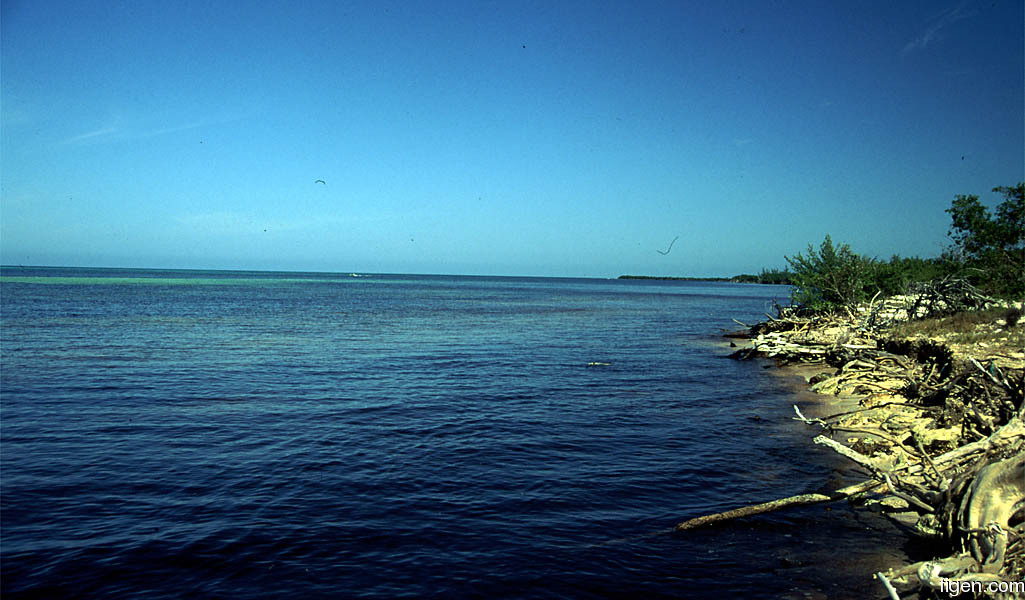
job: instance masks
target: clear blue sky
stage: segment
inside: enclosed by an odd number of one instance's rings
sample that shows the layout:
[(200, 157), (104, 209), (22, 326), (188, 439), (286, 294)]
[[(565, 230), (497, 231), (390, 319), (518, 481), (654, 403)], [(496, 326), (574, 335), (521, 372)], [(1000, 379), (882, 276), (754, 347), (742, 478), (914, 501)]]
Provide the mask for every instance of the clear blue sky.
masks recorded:
[(975, 193), (991, 206), (1001, 199), (990, 188), (1025, 180), (1024, 8), (1020, 0), (889, 2), (678, 1), (674, 2), (301, 2), (4, 0), (2, 4), (2, 186), (0, 261), (9, 264), (578, 276), (633, 274), (716, 276), (784, 266), (784, 259), (829, 235), (864, 255), (936, 256), (948, 242), (948, 206), (956, 193)]

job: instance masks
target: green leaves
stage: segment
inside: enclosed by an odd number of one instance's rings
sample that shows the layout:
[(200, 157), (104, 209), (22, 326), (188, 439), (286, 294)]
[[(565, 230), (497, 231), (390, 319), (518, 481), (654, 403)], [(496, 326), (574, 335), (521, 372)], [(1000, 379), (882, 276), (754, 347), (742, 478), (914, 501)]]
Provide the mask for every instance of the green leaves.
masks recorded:
[(916, 257), (904, 258), (895, 255), (888, 262), (859, 255), (853, 252), (847, 244), (835, 247), (829, 234), (817, 250), (809, 244), (807, 256), (800, 254), (786, 259), (793, 270), (792, 281), (795, 286), (792, 302), (804, 309), (815, 312), (834, 312), (844, 307), (867, 301), (880, 292), (884, 297), (904, 293), (909, 283), (931, 281), (953, 272), (949, 262), (941, 258), (925, 259)]
[(1012, 187), (996, 187), (993, 191), (1004, 195), (1004, 201), (992, 212), (974, 195), (957, 195), (947, 211), (953, 219), (948, 233), (955, 243), (956, 255), (947, 252), (942, 257), (929, 259), (892, 257), (888, 262), (857, 255), (845, 243), (836, 248), (829, 234), (817, 249), (809, 243), (806, 254), (785, 257), (790, 267), (789, 280), (795, 287), (791, 302), (803, 309), (815, 312), (831, 312), (868, 300), (878, 291), (887, 296), (904, 293), (909, 283), (933, 281), (952, 274), (967, 276), (970, 282), (986, 294), (1019, 299), (1025, 297), (1025, 182)]
[(1002, 194), (1005, 199), (996, 209), (995, 216), (979, 200), (977, 195), (957, 195), (947, 213), (951, 215), (952, 223), (949, 233), (955, 244), (962, 266), (973, 283), (987, 293), (1009, 297), (1025, 297), (1025, 182), (1012, 187), (995, 187), (993, 191)]
[(813, 311), (832, 311), (867, 299), (867, 289), (870, 283), (870, 276), (875, 269), (875, 261), (858, 255), (850, 250), (849, 245), (843, 244), (837, 249), (834, 245), (831, 238), (828, 234), (817, 251), (809, 243), (807, 256), (801, 254), (791, 257), (785, 257), (793, 273), (792, 281), (796, 287), (792, 300), (795, 304)]

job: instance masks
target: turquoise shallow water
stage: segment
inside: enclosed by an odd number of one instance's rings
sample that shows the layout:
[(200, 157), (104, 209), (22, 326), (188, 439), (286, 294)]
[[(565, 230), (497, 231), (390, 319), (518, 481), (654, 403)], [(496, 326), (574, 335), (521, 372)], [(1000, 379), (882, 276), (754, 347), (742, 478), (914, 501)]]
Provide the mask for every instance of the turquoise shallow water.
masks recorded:
[(4, 597), (455, 597), (575, 598), (598, 597), (774, 598), (827, 584), (812, 569), (794, 569), (794, 544), (825, 550), (830, 542), (816, 512), (797, 512), (685, 536), (665, 532), (681, 519), (819, 487), (830, 467), (797, 458), (805, 439), (789, 425), (789, 388), (754, 365), (726, 360), (715, 336), (764, 314), (785, 288), (717, 283), (294, 273), (3, 268), (0, 278), (0, 434), (2, 462), (0, 545)]

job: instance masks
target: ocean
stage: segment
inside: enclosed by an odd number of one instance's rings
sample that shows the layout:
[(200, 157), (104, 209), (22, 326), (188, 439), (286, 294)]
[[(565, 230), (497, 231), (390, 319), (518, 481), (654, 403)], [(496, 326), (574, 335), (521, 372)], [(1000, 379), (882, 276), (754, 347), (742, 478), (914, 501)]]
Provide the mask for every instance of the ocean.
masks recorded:
[(785, 287), (708, 282), (401, 275), (4, 267), (0, 273), (0, 584), (4, 598), (796, 598), (837, 597), (838, 576), (824, 561), (844, 562), (843, 541), (865, 527), (854, 517), (828, 520), (822, 507), (808, 507), (684, 534), (670, 531), (675, 523), (695, 516), (822, 488), (834, 467), (809, 447), (812, 433), (791, 421), (794, 387), (756, 362), (731, 361), (721, 333), (760, 319), (789, 294)]

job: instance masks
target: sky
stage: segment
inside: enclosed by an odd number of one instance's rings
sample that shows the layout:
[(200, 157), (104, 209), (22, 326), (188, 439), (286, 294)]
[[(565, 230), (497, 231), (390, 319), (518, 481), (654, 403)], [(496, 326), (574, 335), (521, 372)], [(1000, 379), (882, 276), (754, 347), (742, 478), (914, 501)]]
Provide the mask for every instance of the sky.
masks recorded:
[(956, 194), (976, 194), (990, 207), (1002, 201), (991, 189), (1025, 180), (1025, 9), (1021, 0), (900, 1), (540, 1), (394, 2), (2, 0), (0, 18), (0, 263), (30, 265), (599, 277), (635, 274), (662, 276), (728, 276), (778, 267), (827, 235), (866, 256), (937, 256), (950, 245), (948, 209)]

